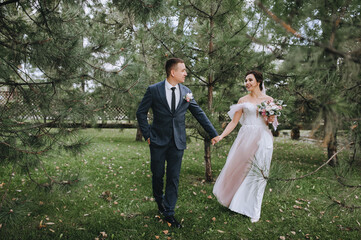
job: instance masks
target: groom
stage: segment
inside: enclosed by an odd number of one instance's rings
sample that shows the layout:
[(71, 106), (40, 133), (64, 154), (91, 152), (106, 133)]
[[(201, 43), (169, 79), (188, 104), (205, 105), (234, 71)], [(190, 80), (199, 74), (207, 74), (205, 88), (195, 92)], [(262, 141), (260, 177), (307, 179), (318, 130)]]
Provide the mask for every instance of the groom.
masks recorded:
[[(202, 110), (193, 98), (191, 91), (180, 83), (184, 83), (187, 74), (185, 64), (183, 60), (178, 58), (171, 58), (166, 62), (165, 67), (167, 78), (163, 81), (157, 83), (148, 87), (136, 113), (139, 126), (144, 137), (150, 146), (152, 181), (153, 195), (157, 203), (159, 212), (164, 216), (166, 221), (172, 225), (172, 227), (181, 228), (181, 224), (174, 217), (176, 203), (178, 195), (178, 189), (179, 177), (183, 153), (186, 148), (185, 114), (188, 109), (196, 119), (208, 133), (212, 139), (212, 144), (215, 140), (215, 138), (218, 134), (215, 129)], [(153, 114), (153, 123), (148, 125), (147, 115), (150, 108), (152, 108)], [(165, 162), (167, 162), (166, 171), (166, 182), (165, 193), (163, 196), (163, 179), (165, 172)]]

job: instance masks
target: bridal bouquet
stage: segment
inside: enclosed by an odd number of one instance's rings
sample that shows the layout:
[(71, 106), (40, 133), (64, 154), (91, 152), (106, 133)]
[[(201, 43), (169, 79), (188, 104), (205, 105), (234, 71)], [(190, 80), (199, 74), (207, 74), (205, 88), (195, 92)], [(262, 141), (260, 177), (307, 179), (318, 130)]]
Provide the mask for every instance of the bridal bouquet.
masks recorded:
[[(257, 105), (258, 109), (258, 113), (262, 115), (264, 118), (272, 115), (279, 116), (281, 115), (281, 110), (287, 105), (283, 105), (283, 101), (281, 100), (274, 99), (273, 101), (265, 101), (260, 104)], [(272, 129), (273, 126), (273, 130), (276, 131), (278, 124), (277, 117), (274, 122), (271, 124), (269, 124), (269, 128)]]
[(265, 101), (260, 104), (257, 105), (259, 114), (260, 114), (265, 117), (268, 116), (273, 116), (271, 115), (280, 116), (281, 114), (281, 110), (287, 105), (283, 105), (283, 101), (281, 100), (274, 99), (273, 101)]

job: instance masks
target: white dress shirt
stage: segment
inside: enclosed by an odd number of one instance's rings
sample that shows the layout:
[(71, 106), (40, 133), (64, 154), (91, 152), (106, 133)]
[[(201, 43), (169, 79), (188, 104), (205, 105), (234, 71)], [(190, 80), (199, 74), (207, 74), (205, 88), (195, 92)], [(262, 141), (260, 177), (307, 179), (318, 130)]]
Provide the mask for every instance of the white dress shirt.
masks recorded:
[[(170, 88), (174, 87), (166, 80), (165, 83), (165, 88), (167, 101), (170, 109), (171, 109), (172, 93), (172, 89)], [(175, 109), (177, 109), (178, 104), (180, 100), (180, 91), (178, 83), (175, 87), (176, 87), (175, 92)]]

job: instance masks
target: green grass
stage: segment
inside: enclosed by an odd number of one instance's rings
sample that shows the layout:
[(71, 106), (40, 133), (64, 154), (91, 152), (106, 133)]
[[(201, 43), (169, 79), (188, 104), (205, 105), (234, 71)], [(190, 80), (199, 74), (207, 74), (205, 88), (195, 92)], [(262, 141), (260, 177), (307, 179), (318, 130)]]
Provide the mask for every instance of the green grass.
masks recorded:
[[(332, 204), (329, 194), (337, 200), (346, 199), (346, 203), (360, 205), (360, 189), (345, 189), (335, 181), (333, 171), (327, 166), (312, 176), (301, 180), (289, 182), (269, 180), (263, 200), (261, 220), (253, 225), (248, 218), (230, 211), (219, 204), (212, 194), (213, 183), (204, 182), (203, 143), (192, 139), (184, 155), (179, 187), (179, 198), (177, 204), (176, 215), (185, 227), (181, 229), (171, 229), (157, 216), (156, 205), (152, 198), (149, 148), (145, 142), (135, 142), (135, 130), (129, 129), (123, 131), (111, 129), (96, 130), (89, 129), (83, 131), (84, 136), (94, 138), (88, 150), (78, 157), (65, 154), (49, 156), (44, 160), (48, 174), (55, 177), (72, 178), (78, 177), (80, 181), (71, 187), (56, 187), (50, 190), (40, 189), (16, 169), (9, 187), (9, 174), (12, 170), (10, 166), (0, 167), (0, 183), (6, 183), (0, 189), (1, 197), (8, 187), (8, 204), (1, 210), (0, 221), (0, 239), (102, 239), (106, 233), (106, 239), (281, 239), (336, 239), (361, 239), (361, 224), (360, 210), (352, 211)], [(275, 139), (275, 148), (272, 162), (271, 177), (287, 178), (300, 176), (314, 170), (327, 159), (323, 147), (300, 141), (293, 141), (280, 137)], [(213, 175), (217, 176), (224, 165), (230, 145), (223, 142), (212, 149)], [(348, 175), (352, 182), (359, 184), (361, 179), (359, 167)], [(34, 178), (40, 181), (44, 179), (40, 169), (34, 173)], [(343, 154), (340, 159), (347, 158), (347, 154)]]

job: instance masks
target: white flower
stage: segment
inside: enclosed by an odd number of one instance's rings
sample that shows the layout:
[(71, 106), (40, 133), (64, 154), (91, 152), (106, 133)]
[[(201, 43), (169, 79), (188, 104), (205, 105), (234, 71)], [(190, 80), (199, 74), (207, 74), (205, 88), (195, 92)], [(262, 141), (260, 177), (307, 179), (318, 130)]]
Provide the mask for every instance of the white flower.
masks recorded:
[(192, 100), (193, 98), (193, 94), (191, 93), (187, 93), (184, 97), (184, 99), (188, 102)]

